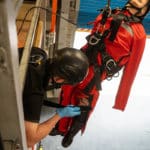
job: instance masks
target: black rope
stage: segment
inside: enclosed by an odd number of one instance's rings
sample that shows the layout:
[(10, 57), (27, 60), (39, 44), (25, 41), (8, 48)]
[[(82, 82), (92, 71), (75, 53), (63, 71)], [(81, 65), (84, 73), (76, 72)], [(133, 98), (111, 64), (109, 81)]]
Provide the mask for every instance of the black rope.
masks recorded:
[(109, 8), (110, 6), (111, 0), (108, 0), (107, 4), (108, 6)]
[[(52, 10), (44, 7), (36, 6), (34, 6), (30, 8), (26, 13), (21, 24), (20, 29), (19, 27), (17, 35), (19, 35), (23, 27), (24, 23), (25, 22), (27, 17), (31, 10), (36, 9), (41, 9), (47, 11), (49, 13), (51, 13), (57, 16), (58, 16), (69, 23), (73, 25), (78, 26), (78, 24), (72, 22), (72, 21), (62, 16), (57, 13), (52, 12)], [(79, 24), (81, 26), (85, 25), (89, 26), (89, 25), (93, 24), (94, 21), (91, 22), (93, 23), (89, 22), (85, 24)], [(110, 1), (112, 0), (108, 0), (107, 4), (107, 8), (110, 8)], [(85, 16), (85, 17), (89, 17), (87, 16), (89, 15)]]
[(74, 23), (68, 19), (62, 16), (57, 13), (51, 12), (53, 11), (47, 8), (38, 6), (33, 6), (35, 7), (31, 7), (26, 13), (24, 17), (20, 27), (18, 31), (17, 35), (19, 35), (23, 27), (24, 23), (25, 22), (28, 15), (31, 11), (31, 10), (36, 9), (41, 9), (53, 14), (58, 16), (68, 22), (76, 26), (78, 25), (75, 23)]

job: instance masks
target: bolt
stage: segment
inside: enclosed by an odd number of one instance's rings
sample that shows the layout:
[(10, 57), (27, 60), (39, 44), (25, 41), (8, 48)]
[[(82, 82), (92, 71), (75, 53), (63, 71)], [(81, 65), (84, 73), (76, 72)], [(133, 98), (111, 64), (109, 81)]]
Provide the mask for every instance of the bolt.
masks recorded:
[(7, 62), (6, 59), (7, 61), (6, 57), (7, 58), (5, 49), (2, 47), (0, 47), (0, 72), (3, 71), (1, 72), (6, 72), (7, 70)]
[(16, 149), (17, 150), (21, 150), (21, 146), (18, 142), (15, 147)]

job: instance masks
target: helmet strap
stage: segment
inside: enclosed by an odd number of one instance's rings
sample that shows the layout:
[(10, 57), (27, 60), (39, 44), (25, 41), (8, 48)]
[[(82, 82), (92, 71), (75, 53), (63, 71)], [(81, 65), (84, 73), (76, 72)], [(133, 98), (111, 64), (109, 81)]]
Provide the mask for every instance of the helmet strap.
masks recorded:
[(48, 91), (49, 90), (57, 89), (61, 87), (63, 85), (59, 83), (56, 83), (54, 79), (53, 78), (52, 76), (51, 79), (52, 80), (51, 84), (47, 86), (46, 90)]

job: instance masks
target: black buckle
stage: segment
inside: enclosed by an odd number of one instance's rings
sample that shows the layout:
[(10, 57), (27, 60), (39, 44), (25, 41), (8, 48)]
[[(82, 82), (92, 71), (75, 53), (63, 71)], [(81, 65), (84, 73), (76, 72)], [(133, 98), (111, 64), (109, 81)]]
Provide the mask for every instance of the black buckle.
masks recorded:
[[(103, 56), (103, 60), (105, 68), (107, 75), (108, 78), (112, 78), (110, 77), (114, 76), (114, 73), (115, 75), (118, 71), (118, 69), (119, 69), (117, 64), (116, 61), (107, 54), (106, 53), (101, 56)], [(116, 78), (118, 76), (117, 74)]]
[(111, 58), (110, 59), (106, 61), (106, 68), (110, 71), (114, 69), (117, 65), (115, 61)]
[(29, 63), (34, 64), (40, 64), (41, 62), (44, 58), (42, 55), (38, 54), (35, 54), (30, 56), (30, 60)]
[(94, 34), (87, 37), (88, 43), (93, 46), (98, 44), (101, 39), (102, 35), (97, 33), (94, 33)]

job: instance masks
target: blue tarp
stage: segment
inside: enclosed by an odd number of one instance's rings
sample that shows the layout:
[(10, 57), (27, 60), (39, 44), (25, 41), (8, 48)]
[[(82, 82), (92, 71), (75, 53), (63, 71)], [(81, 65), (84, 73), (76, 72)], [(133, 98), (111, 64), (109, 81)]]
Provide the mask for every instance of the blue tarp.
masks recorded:
[[(78, 19), (78, 28), (92, 28), (92, 26), (86, 24), (93, 21), (100, 12), (99, 10), (105, 7), (107, 3), (107, 0), (80, 0), (80, 7)], [(117, 7), (118, 7), (122, 8), (127, 1), (128, 0), (111, 0), (111, 8), (113, 9)], [(150, 35), (150, 12), (145, 18), (143, 22), (145, 29), (148, 35), (149, 33)]]

